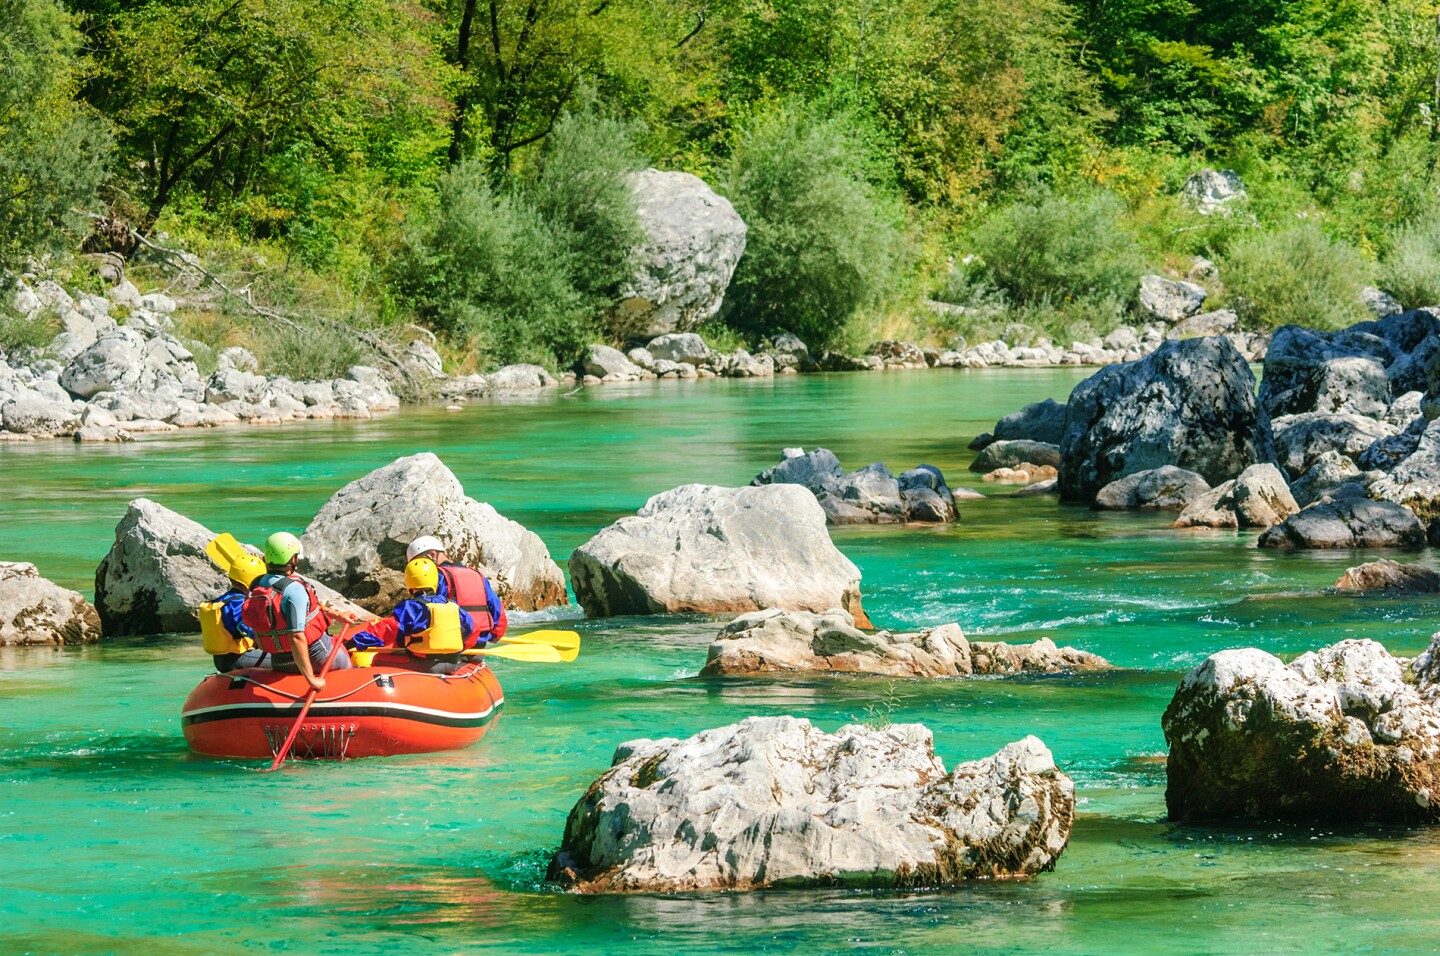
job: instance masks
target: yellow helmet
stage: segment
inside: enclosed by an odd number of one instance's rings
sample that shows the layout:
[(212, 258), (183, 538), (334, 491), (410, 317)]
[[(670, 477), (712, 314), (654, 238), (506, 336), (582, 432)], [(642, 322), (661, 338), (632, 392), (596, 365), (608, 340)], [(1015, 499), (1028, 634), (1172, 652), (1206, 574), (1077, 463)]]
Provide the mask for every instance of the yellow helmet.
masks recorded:
[(248, 589), (256, 578), (266, 573), (267, 568), (264, 560), (257, 556), (246, 553), (231, 564), (228, 574), (230, 580)]
[(430, 558), (420, 557), (408, 562), (405, 569), (404, 582), (407, 589), (436, 591), (438, 587), (438, 570), (434, 562)]

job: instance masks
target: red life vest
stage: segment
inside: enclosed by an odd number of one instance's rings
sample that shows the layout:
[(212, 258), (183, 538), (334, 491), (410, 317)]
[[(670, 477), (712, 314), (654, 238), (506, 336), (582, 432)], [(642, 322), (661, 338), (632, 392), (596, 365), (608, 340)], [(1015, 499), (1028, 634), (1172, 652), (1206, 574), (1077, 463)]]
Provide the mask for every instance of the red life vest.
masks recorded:
[(254, 586), (241, 608), (241, 621), (253, 630), (257, 641), (264, 650), (272, 654), (288, 654), (292, 652), (289, 628), (282, 605), (284, 590), (292, 580), (300, 583), (308, 599), (309, 608), (303, 632), (306, 642), (314, 643), (327, 633), (331, 618), (323, 609), (317, 595), (311, 586), (298, 576), (290, 575), (275, 586)]
[(489, 607), (486, 594), (486, 579), (482, 573), (464, 566), (447, 564), (438, 566), (439, 573), (447, 581), (447, 598), (471, 615), (474, 626), (473, 634), (480, 635), (491, 632), (496, 624)]

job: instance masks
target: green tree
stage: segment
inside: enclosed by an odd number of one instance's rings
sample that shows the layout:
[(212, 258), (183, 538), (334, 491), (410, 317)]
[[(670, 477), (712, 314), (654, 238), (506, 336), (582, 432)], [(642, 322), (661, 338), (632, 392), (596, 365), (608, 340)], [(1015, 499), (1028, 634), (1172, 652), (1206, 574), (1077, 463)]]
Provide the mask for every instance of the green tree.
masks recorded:
[(91, 207), (106, 164), (109, 142), (105, 125), (72, 100), (78, 77), (78, 36), (66, 11), (54, 0), (0, 0), (0, 145), (0, 267), (14, 264), (24, 255), (62, 247), (69, 227), (79, 227), (73, 208)]
[(760, 115), (743, 133), (728, 172), (727, 194), (748, 226), (747, 245), (726, 295), (723, 317), (728, 325), (756, 339), (789, 330), (815, 347), (834, 342), (857, 311), (891, 291), (902, 251), (897, 209), (864, 178), (864, 149), (852, 134), (856, 117), (845, 114), (829, 116), (795, 105)]

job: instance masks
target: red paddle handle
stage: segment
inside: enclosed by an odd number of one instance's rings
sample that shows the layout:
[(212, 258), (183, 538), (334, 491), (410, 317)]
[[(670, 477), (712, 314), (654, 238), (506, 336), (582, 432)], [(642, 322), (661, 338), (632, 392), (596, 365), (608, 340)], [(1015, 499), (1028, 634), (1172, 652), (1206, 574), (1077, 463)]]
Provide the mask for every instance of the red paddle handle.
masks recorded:
[[(283, 745), (277, 753), (267, 772), (276, 770), (283, 764), (297, 737), (302, 724), (318, 694), (318, 689), (312, 687), (305, 698), (302, 708)], [(359, 626), (357, 622), (346, 626), (335, 640), (331, 651), (318, 676), (321, 680), (327, 675), (336, 653), (341, 649), (351, 627)]]

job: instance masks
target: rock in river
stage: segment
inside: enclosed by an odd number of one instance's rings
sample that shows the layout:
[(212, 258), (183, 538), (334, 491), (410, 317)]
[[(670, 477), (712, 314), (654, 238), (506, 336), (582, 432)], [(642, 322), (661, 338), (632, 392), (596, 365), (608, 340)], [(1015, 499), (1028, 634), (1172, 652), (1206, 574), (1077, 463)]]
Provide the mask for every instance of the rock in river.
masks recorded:
[(0, 645), (28, 645), (93, 643), (101, 638), (100, 620), (96, 609), (79, 593), (59, 586), (40, 576), (34, 564), (20, 562), (0, 562)]
[(834, 546), (827, 533), (824, 513), (810, 490), (786, 483), (736, 489), (692, 483), (654, 496), (635, 515), (620, 519), (574, 551), (568, 564), (575, 596), (589, 617), (685, 612), (740, 612), (770, 608), (822, 611), (841, 606), (865, 627), (869, 625), (860, 604), (860, 571)]
[(1193, 472), (1170, 465), (1132, 474), (1105, 485), (1096, 495), (1093, 507), (1098, 510), (1182, 510), (1193, 500), (1211, 490), (1203, 477)]
[(508, 608), (534, 610), (567, 602), (563, 574), (539, 536), (499, 514), (491, 505), (467, 497), (458, 478), (433, 454), (427, 452), (399, 459), (356, 480), (337, 491), (313, 519), (302, 536), (305, 552), (301, 566), (309, 573), (373, 611), (384, 613), (404, 594), (403, 581), (407, 544), (421, 535), (434, 535), (447, 545), (449, 559), (483, 570)]
[(1332, 585), (1332, 589), (1339, 591), (1372, 592), (1440, 593), (1440, 573), (1423, 565), (1402, 563), (1387, 558), (1350, 568)]
[(850, 615), (837, 609), (820, 614), (772, 609), (744, 614), (727, 624), (710, 646), (702, 676), (787, 671), (824, 671), (910, 677), (946, 677), (1109, 669), (1107, 660), (1069, 647), (1059, 648), (1048, 638), (1024, 645), (968, 641), (957, 624), (949, 624), (915, 633), (863, 632), (855, 628)]
[(1161, 722), (1169, 747), (1166, 800), (1171, 820), (1283, 819), (1348, 823), (1440, 821), (1440, 717), (1436, 708), (1435, 643), (1411, 666), (1371, 640), (1346, 640), (1286, 663), (1264, 651), (1252, 648), (1223, 651), (1211, 656), (1182, 680)]
[(1258, 542), (1261, 548), (1279, 548), (1328, 549), (1381, 547), (1422, 548), (1426, 543), (1426, 529), (1410, 510), (1388, 501), (1377, 501), (1358, 496), (1348, 496), (1330, 500), (1322, 500), (1303, 509), (1263, 533)]
[(788, 886), (941, 886), (979, 878), (1027, 876), (1052, 869), (1068, 842), (1074, 815), (1074, 786), (1039, 739), (1027, 736), (988, 758), (958, 765), (949, 774), (934, 753), (931, 732), (921, 724), (899, 724), (880, 729), (851, 724), (827, 735), (802, 718), (757, 716), (685, 739), (633, 740), (618, 747), (611, 768), (592, 783), (572, 810), (549, 875), (584, 892), (675, 892), (708, 889), (744, 890)]
[(1195, 472), (1213, 486), (1236, 476), (1252, 463), (1274, 460), (1270, 418), (1256, 402), (1254, 377), (1246, 361), (1226, 337), (1166, 341), (1144, 359), (1105, 368), (1076, 387), (1070, 398), (1064, 439), (1061, 445), (1060, 483), (1062, 499), (1089, 504), (1102, 487), (1122, 477), (1169, 464)]
[(1282, 474), (1273, 464), (1263, 463), (1250, 466), (1237, 477), (1194, 499), (1182, 512), (1174, 523), (1174, 527), (1270, 528), (1300, 510)]

